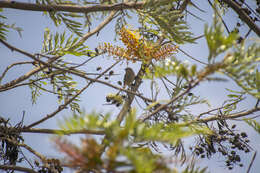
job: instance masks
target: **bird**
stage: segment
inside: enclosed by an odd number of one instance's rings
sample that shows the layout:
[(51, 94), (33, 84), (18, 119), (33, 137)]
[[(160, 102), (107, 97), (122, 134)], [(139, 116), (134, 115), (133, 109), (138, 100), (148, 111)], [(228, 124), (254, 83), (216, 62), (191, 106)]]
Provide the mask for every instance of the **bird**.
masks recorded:
[(128, 67), (126, 68), (125, 68), (124, 83), (124, 87), (123, 88), (127, 87), (126, 86), (130, 87), (135, 78), (135, 74), (133, 70), (131, 69), (133, 68)]

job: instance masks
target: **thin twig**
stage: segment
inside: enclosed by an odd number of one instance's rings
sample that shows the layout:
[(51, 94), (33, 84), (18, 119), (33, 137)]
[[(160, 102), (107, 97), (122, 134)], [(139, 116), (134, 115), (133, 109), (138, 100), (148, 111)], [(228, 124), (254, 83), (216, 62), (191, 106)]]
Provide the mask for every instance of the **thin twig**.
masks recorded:
[(219, 13), (215, 6), (214, 6), (210, 0), (208, 0), (208, 1), (210, 5), (218, 16), (221, 20), (221, 21), (223, 24), (227, 32), (230, 33), (230, 32), (225, 22), (222, 17)]
[(19, 150), (21, 151), (19, 151), (22, 155), (25, 161), (29, 164), (32, 169), (33, 169), (33, 165), (32, 164), (29, 160), (25, 155), (21, 149)]
[(193, 88), (195, 87), (199, 84), (200, 80), (198, 80), (195, 82), (187, 89), (186, 90), (175, 97), (173, 98), (165, 104), (160, 105), (160, 106), (151, 113), (147, 115), (140, 119), (143, 122), (150, 118), (152, 116), (165, 108), (169, 105), (173, 103), (178, 100), (178, 99), (182, 97), (186, 94)]
[(89, 83), (79, 91), (69, 99), (63, 104), (58, 107), (55, 111), (50, 114), (48, 114), (43, 118), (25, 127), (25, 128), (29, 128), (28, 129), (41, 123), (53, 117), (58, 113), (62, 111), (62, 110), (66, 108), (67, 104), (68, 105), (77, 97), (84, 91), (89, 87)]
[(247, 168), (247, 173), (249, 173), (254, 161), (256, 157), (257, 151), (255, 151), (250, 163), (248, 169)]
[(12, 89), (18, 87), (28, 85), (34, 84), (32, 83), (45, 79), (47, 79), (51, 76), (46, 76), (48, 77), (39, 78), (34, 80), (30, 82), (26, 82), (14, 85), (6, 88), (0, 89), (0, 92)]
[(42, 61), (38, 59), (33, 55), (27, 52), (17, 48), (11, 45), (5, 41), (1, 39), (0, 40), (1, 44), (2, 43), (8, 48), (12, 51), (15, 51), (20, 53), (31, 58), (37, 62), (39, 62), (43, 65), (37, 67), (23, 75), (3, 85), (0, 85), (0, 91), (3, 91), (7, 89), (5, 88), (9, 88), (27, 79), (36, 73), (40, 71), (49, 66), (50, 66), (50, 64), (60, 58), (62, 56), (55, 56), (47, 61), (47, 62)]
[(78, 46), (76, 45), (81, 44), (85, 42), (88, 38), (97, 33), (103, 28), (113, 19), (116, 14), (116, 11), (112, 11), (107, 18), (94, 29), (91, 31), (85, 34), (79, 41), (75, 46)]
[[(208, 64), (197, 59), (187, 53), (179, 47), (178, 46), (178, 50), (179, 50), (188, 57), (192, 59), (193, 59), (193, 60), (205, 65), (209, 65)], [(176, 46), (176, 45), (175, 44), (175, 46)]]
[(6, 67), (6, 68), (0, 77), (0, 84), (2, 80), (8, 71), (9, 70), (13, 67), (19, 65), (28, 64), (32, 64), (32, 61), (27, 61), (23, 62), (20, 62), (14, 63)]
[(46, 92), (57, 95), (68, 96), (65, 94), (57, 93), (57, 92), (44, 88), (40, 86), (34, 82), (31, 84), (35, 86), (35, 87), (40, 89)]

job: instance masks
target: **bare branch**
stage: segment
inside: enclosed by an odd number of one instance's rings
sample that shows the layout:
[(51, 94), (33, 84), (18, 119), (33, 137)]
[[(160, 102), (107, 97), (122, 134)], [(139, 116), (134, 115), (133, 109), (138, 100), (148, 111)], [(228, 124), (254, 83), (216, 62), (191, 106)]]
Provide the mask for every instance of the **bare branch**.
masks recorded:
[(255, 161), (256, 156), (257, 152), (256, 150), (253, 156), (249, 166), (246, 173), (249, 173), (254, 161)]
[(260, 38), (260, 30), (259, 25), (258, 27), (255, 23), (247, 14), (243, 9), (242, 7), (238, 5), (235, 1), (227, 0), (223, 0), (223, 2), (224, 2), (230, 6), (239, 16), (239, 18), (249, 26), (249, 28), (251, 28)]
[(0, 165), (0, 169), (5, 170), (14, 170), (22, 172), (31, 173), (39, 173), (37, 172), (32, 169), (19, 166), (11, 165)]
[(247, 111), (236, 113), (231, 114), (227, 115), (219, 116), (213, 116), (205, 118), (200, 119), (196, 119), (192, 121), (185, 123), (185, 124), (189, 125), (187, 124), (200, 123), (205, 123), (217, 120), (223, 120), (234, 119), (247, 116), (248, 115), (252, 114), (256, 112), (260, 111), (260, 107), (258, 107)]
[(46, 62), (42, 61), (38, 59), (33, 55), (27, 52), (17, 48), (9, 44), (5, 41), (1, 39), (0, 40), (1, 44), (2, 43), (12, 51), (16, 51), (33, 59), (34, 60), (43, 64), (42, 66), (39, 66), (30, 71), (16, 79), (13, 80), (3, 85), (0, 85), (0, 92), (6, 90), (6, 88), (9, 88), (27, 79), (36, 73), (40, 71), (49, 66), (51, 66), (48, 64), (50, 64), (59, 58), (60, 58), (60, 56), (56, 56), (50, 59)]
[(0, 8), (10, 8), (23, 10), (34, 11), (44, 11), (51, 12), (62, 11), (67, 12), (86, 13), (94, 12), (111, 11), (117, 10), (132, 9), (142, 9), (145, 2), (144, 1), (138, 2), (118, 3), (110, 5), (99, 5), (87, 6), (83, 6), (67, 4), (59, 4), (45, 5), (41, 4), (29, 3), (13, 1), (0, 1)]
[(8, 71), (9, 70), (13, 67), (19, 65), (28, 64), (32, 64), (32, 61), (27, 61), (25, 62), (20, 62), (14, 63), (8, 66), (7, 67), (4, 71), (0, 77), (0, 84), (2, 80)]
[(0, 92), (12, 89), (18, 87), (28, 85), (33, 84), (33, 83), (41, 80), (50, 78), (50, 76), (46, 76), (48, 77), (39, 78), (34, 80), (30, 82), (26, 82), (14, 85), (10, 86), (6, 88), (0, 89)]
[(35, 133), (52, 134), (62, 134), (66, 135), (77, 134), (85, 134), (100, 135), (104, 135), (104, 131), (98, 130), (89, 130), (85, 129), (77, 130), (67, 130), (51, 129), (47, 129), (31, 128), (29, 129), (25, 128), (21, 128), (23, 129), (18, 129), (19, 132), (26, 133)]

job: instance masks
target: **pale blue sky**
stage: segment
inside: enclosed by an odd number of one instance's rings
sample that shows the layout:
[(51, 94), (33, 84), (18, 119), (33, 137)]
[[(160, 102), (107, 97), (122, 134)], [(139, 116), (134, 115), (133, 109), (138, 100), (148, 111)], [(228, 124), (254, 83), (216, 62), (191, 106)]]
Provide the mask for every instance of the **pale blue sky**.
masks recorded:
[[(56, 97), (44, 93), (39, 99), (36, 105), (32, 105), (30, 99), (30, 89), (27, 87), (21, 87), (0, 93), (0, 115), (6, 118), (10, 118), (12, 123), (14, 124), (20, 121), (22, 117), (22, 111), (26, 110), (24, 124), (28, 124), (35, 121), (56, 109), (57, 107)], [(14, 23), (23, 29), (22, 38), (14, 31), (8, 33), (7, 41), (12, 45), (31, 53), (35, 53), (40, 52), (42, 44), (44, 28), (48, 27), (53, 31), (63, 32), (64, 27), (55, 28), (51, 20), (44, 16), (39, 12), (33, 12), (5, 9), (3, 14), (7, 17), (10, 24)], [(93, 110), (100, 111), (112, 111), (115, 113), (119, 110), (110, 106), (102, 106), (105, 102), (105, 94), (116, 91), (98, 84), (91, 87), (80, 96), (82, 100), (81, 105), (88, 113)], [(231, 88), (236, 89), (235, 85), (231, 82), (227, 83), (202, 83), (197, 90), (192, 91), (203, 97), (208, 98), (211, 102), (212, 106), (220, 106), (225, 98), (226, 91), (225, 88)], [(48, 135), (24, 134), (25, 142), (40, 152), (49, 156), (57, 155), (53, 146), (50, 142)], [(209, 166), (209, 170), (213, 173), (222, 172), (231, 172), (241, 173), (246, 172), (248, 165), (253, 153), (246, 155), (242, 153), (243, 160), (245, 167), (236, 169), (229, 171), (224, 167), (224, 159), (216, 155), (213, 160), (207, 162), (207, 159), (201, 160), (202, 166)], [(9, 50), (0, 43), (1, 60), (0, 67), (0, 74), (9, 65), (17, 61), (31, 61), (25, 56)], [(102, 42), (114, 42), (114, 25), (111, 24), (101, 31), (98, 37), (94, 36), (85, 43), (92, 49)], [(181, 46), (188, 53), (202, 61), (207, 62), (208, 49), (205, 40), (201, 39), (198, 44)], [(5, 83), (30, 70), (32, 67), (28, 65), (11, 70), (2, 82)], [(94, 71), (99, 64), (109, 66), (113, 60), (104, 56), (98, 58), (84, 68), (89, 72)], [(60, 113), (54, 118), (45, 122), (37, 127), (42, 128), (57, 128), (57, 120), (61, 120), (63, 116), (70, 116), (69, 110)], [(204, 27), (204, 23), (192, 17), (190, 18), (190, 26), (197, 36), (203, 34)], [(239, 128), (246, 130), (253, 142), (254, 148), (260, 148), (259, 143), (260, 143), (259, 136), (249, 128), (243, 125)], [(212, 13), (207, 7), (208, 5), (206, 1), (201, 2), (205, 8), (202, 9), (208, 12), (202, 13), (193, 9), (197, 14), (206, 21), (211, 21)], [(226, 18), (229, 26), (235, 25), (237, 20), (235, 14), (232, 13)], [(251, 173), (257, 172), (260, 168), (258, 164), (260, 161), (260, 156), (258, 154), (253, 166)], [(245, 109), (249, 106), (255, 104), (254, 100), (249, 98), (243, 105), (241, 109)], [(122, 75), (126, 64), (117, 65), (115, 72)], [(176, 57), (180, 59), (189, 60), (191, 63), (195, 62), (179, 52)], [(118, 80), (122, 80), (123, 76), (119, 75), (112, 78), (111, 81), (114, 85)], [(134, 68), (135, 72), (138, 68), (138, 64), (130, 64), (129, 66)], [(146, 82), (141, 86), (140, 91), (144, 91), (147, 87)], [(204, 111), (205, 107), (201, 109), (195, 108), (191, 111), (200, 112)], [(130, 23), (135, 26), (134, 18)], [(256, 37), (256, 34), (251, 34), (250, 37)], [(87, 57), (80, 57), (81, 61)], [(71, 60), (76, 61), (77, 57)], [(118, 41), (116, 44), (121, 45)]]

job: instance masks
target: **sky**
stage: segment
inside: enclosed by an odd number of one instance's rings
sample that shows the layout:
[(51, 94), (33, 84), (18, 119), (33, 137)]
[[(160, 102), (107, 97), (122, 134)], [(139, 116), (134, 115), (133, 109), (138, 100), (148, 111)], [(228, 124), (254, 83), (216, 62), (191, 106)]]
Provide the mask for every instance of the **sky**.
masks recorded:
[[(32, 105), (30, 90), (28, 87), (19, 87), (8, 91), (0, 93), (0, 115), (6, 118), (10, 118), (10, 123), (15, 124), (22, 120), (23, 110), (25, 114), (24, 124), (29, 124), (50, 113), (58, 107), (57, 98), (49, 94), (44, 93), (38, 100), (36, 104)], [(7, 41), (12, 45), (16, 47), (27, 51), (31, 53), (36, 53), (40, 52), (42, 45), (44, 29), (48, 27), (54, 32), (64, 32), (64, 26), (56, 28), (50, 20), (40, 12), (31, 12), (19, 10), (5, 9), (3, 13), (8, 19), (9, 24), (15, 23), (16, 26), (23, 28), (22, 38), (14, 30), (8, 33)], [(79, 104), (88, 112), (95, 110), (103, 112), (109, 111), (115, 113), (119, 110), (111, 106), (104, 106), (106, 93), (114, 92), (116, 91), (98, 84), (92, 86), (85, 92), (81, 96), (82, 102)], [(193, 91), (195, 93), (210, 100), (213, 106), (220, 106), (223, 102), (227, 93), (226, 88), (238, 89), (233, 82), (223, 83), (216, 83), (212, 82), (203, 84)], [(59, 155), (54, 146), (50, 141), (50, 135), (23, 134), (26, 143), (42, 153), (50, 157), (56, 157)], [(202, 167), (208, 166), (210, 172), (214, 173), (219, 172), (240, 173), (245, 172), (248, 165), (252, 157), (253, 153), (245, 155), (241, 154), (245, 167), (235, 169), (229, 172), (224, 166), (224, 159), (217, 155), (211, 160), (201, 160)], [(190, 25), (196, 36), (203, 34), (204, 24), (212, 20), (212, 11), (206, 7), (208, 6), (207, 1), (202, 1), (202, 7), (207, 13), (202, 13), (191, 7), (189, 9), (195, 11), (198, 15), (206, 21), (199, 21), (193, 17), (188, 18)], [(98, 35), (91, 38), (85, 43), (93, 50), (99, 43), (106, 42), (111, 42), (117, 45), (123, 45), (114, 41), (114, 23), (104, 28)], [(0, 45), (1, 58), (0, 69), (1, 74), (7, 66), (18, 61), (30, 61), (30, 59), (16, 52), (12, 52), (1, 44)], [(198, 44), (179, 46), (188, 53), (202, 61), (207, 62), (208, 51), (205, 39), (199, 39)], [(109, 66), (113, 61), (112, 57), (100, 56), (82, 69), (92, 73), (102, 62), (102, 66)], [(72, 115), (69, 110), (65, 110), (57, 115), (56, 117), (37, 126), (39, 128), (57, 128), (58, 121), (61, 121), (63, 117)], [(32, 69), (30, 65), (26, 66), (20, 66), (8, 72), (2, 83), (3, 84)], [(260, 142), (259, 135), (254, 132), (251, 128), (238, 122), (233, 122), (239, 124), (239, 128), (247, 132), (252, 141), (253, 148), (260, 148)], [(115, 71), (118, 75), (110, 79), (111, 83), (116, 84), (118, 80), (122, 80), (126, 63), (116, 66)], [(235, 14), (231, 13), (225, 18), (230, 26), (234, 26), (237, 20)], [(250, 97), (241, 105), (240, 110), (245, 109), (255, 104), (255, 101)], [(257, 172), (260, 168), (256, 163), (260, 163), (260, 157), (258, 153), (251, 172), (252, 173)], [(175, 56), (179, 59), (186, 60), (192, 63), (197, 63), (180, 53)], [(87, 57), (71, 58), (69, 59), (74, 62), (86, 59)], [(146, 90), (148, 83), (147, 80), (140, 88), (141, 92)], [(128, 64), (137, 72), (139, 64)], [(136, 26), (135, 17), (129, 21), (130, 25)], [(199, 108), (191, 110), (198, 113), (204, 111), (203, 107), (201, 111)], [(75, 136), (70, 139), (77, 141), (79, 136)], [(251, 34), (250, 37), (256, 37), (256, 34)], [(78, 85), (83, 85), (84, 81)]]

